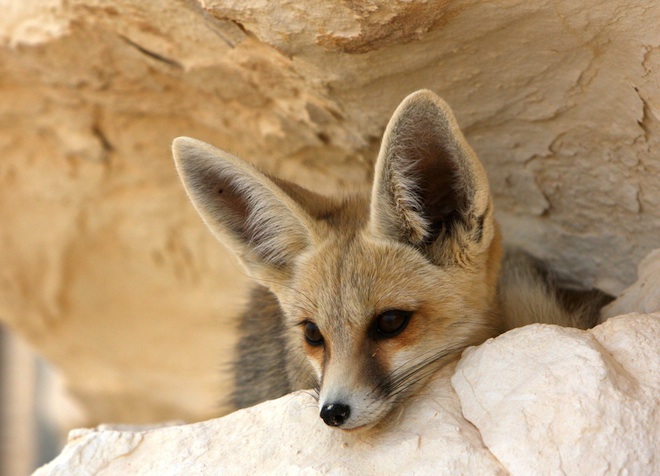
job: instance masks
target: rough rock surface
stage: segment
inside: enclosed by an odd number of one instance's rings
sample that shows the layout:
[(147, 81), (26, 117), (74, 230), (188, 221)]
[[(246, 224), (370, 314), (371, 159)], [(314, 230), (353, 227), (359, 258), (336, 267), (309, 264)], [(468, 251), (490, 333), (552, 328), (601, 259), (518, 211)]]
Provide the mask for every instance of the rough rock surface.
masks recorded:
[(657, 474), (660, 469), (660, 404), (657, 397), (660, 390), (660, 313), (646, 315), (632, 314), (611, 319), (591, 331), (536, 325), (514, 330), (466, 352), (458, 364), (437, 375), (430, 387), (375, 433), (345, 432), (325, 426), (318, 416), (312, 394), (302, 391), (212, 421), (141, 432), (86, 430), (72, 431), (67, 446), (58, 458), (36, 472), (36, 476), (98, 474), (236, 474), (576, 474)]
[(660, 337), (660, 314), (650, 315), (630, 314), (611, 320), (587, 333), (572, 329), (538, 325), (514, 330), (477, 348), (466, 351), (452, 379), (460, 400), (464, 416), (478, 428), (487, 447), (512, 474), (533, 474), (541, 468), (548, 474), (651, 474), (660, 469), (660, 404), (657, 397), (660, 387), (660, 352), (657, 344)]
[(635, 310), (642, 313), (648, 313), (655, 312), (660, 310), (660, 249), (656, 249), (642, 260), (638, 268), (638, 280), (628, 288), (614, 301), (602, 310), (601, 317), (604, 319), (626, 313), (630, 310)]
[(507, 237), (581, 281), (617, 294), (634, 280), (636, 263), (658, 244), (660, 221), (660, 121), (660, 4), (654, 0), (556, 0), (356, 2), (322, 0), (304, 4), (255, 0), (25, 0), (0, 2), (0, 319), (22, 334), (64, 373), (74, 394), (84, 403), (91, 423), (105, 421), (147, 422), (175, 418), (195, 420), (217, 415), (224, 388), (219, 370), (231, 355), (234, 322), (247, 283), (236, 266), (205, 229), (186, 199), (171, 162), (169, 144), (176, 135), (191, 135), (235, 152), (272, 172), (324, 192), (352, 190), (367, 184), (378, 143), (390, 113), (407, 93), (423, 87), (435, 90), (452, 105), (464, 130), (491, 176), (499, 217)]

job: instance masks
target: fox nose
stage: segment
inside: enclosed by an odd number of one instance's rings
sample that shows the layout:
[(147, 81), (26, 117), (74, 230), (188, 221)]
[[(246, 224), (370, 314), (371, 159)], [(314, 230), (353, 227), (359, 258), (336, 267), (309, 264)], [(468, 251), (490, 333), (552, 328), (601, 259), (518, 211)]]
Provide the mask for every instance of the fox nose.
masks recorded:
[(320, 414), (320, 416), (327, 425), (332, 426), (340, 426), (349, 418), (350, 414), (350, 407), (342, 403), (331, 403), (323, 405)]

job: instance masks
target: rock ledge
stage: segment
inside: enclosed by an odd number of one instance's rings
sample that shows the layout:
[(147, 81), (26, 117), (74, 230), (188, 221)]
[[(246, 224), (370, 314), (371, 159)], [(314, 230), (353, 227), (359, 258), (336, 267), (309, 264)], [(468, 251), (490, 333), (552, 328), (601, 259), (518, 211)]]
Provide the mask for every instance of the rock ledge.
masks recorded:
[(537, 325), (514, 330), (466, 351), (456, 366), (443, 370), (431, 383), (426, 393), (416, 398), (383, 428), (370, 433), (344, 432), (326, 427), (318, 417), (313, 397), (304, 390), (218, 419), (199, 423), (140, 431), (121, 431), (98, 429), (72, 430), (67, 447), (57, 459), (36, 471), (35, 475), (132, 474), (211, 474), (221, 470), (226, 474), (370, 474), (558, 474), (659, 474), (660, 437), (660, 347), (660, 314), (631, 314), (615, 317), (589, 331)]

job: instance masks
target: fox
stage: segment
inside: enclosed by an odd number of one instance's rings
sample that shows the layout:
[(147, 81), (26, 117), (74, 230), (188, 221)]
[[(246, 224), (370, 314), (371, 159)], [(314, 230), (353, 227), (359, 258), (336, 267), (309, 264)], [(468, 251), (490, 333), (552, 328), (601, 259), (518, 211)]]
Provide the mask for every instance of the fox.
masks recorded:
[(420, 392), (435, 373), (460, 357), (463, 351), (511, 329), (538, 322), (587, 329), (598, 323), (600, 308), (612, 298), (597, 290), (562, 285), (561, 277), (525, 252), (504, 250), (485, 169), (464, 137), (449, 106), (431, 90), (421, 90), (408, 95), (395, 110), (385, 130), (375, 164), (371, 190), (331, 198), (266, 173), (230, 153), (189, 137), (175, 138), (172, 147), (176, 168), (192, 204), (213, 234), (236, 255), (255, 285), (238, 327), (239, 336), (233, 368), (234, 388), (231, 398), (234, 408), (245, 408), (301, 389), (314, 389), (320, 418), (328, 426), (348, 431), (373, 428), (388, 420), (388, 416)]

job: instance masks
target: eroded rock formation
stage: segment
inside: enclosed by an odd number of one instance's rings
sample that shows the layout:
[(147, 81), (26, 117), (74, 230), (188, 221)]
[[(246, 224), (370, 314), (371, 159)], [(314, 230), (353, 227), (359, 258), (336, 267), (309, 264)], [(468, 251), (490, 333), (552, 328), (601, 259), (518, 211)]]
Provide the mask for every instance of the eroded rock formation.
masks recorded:
[(176, 177), (168, 148), (174, 136), (189, 135), (212, 143), (256, 163), (268, 171), (328, 194), (367, 185), (380, 138), (392, 110), (408, 92), (430, 87), (449, 102), (490, 175), (504, 235), (584, 283), (617, 294), (634, 280), (636, 263), (658, 244), (660, 221), (660, 162), (658, 155), (660, 104), (660, 3), (653, 1), (506, 1), (442, 0), (395, 2), (319, 0), (309, 4), (255, 0), (177, 0), (154, 2), (131, 0), (26, 0), (1, 4), (0, 31), (0, 318), (24, 336), (66, 375), (71, 389), (87, 409), (90, 423), (105, 421), (147, 422), (173, 418), (196, 420), (219, 414), (224, 385), (219, 371), (230, 356), (235, 318), (248, 281), (195, 215)]

